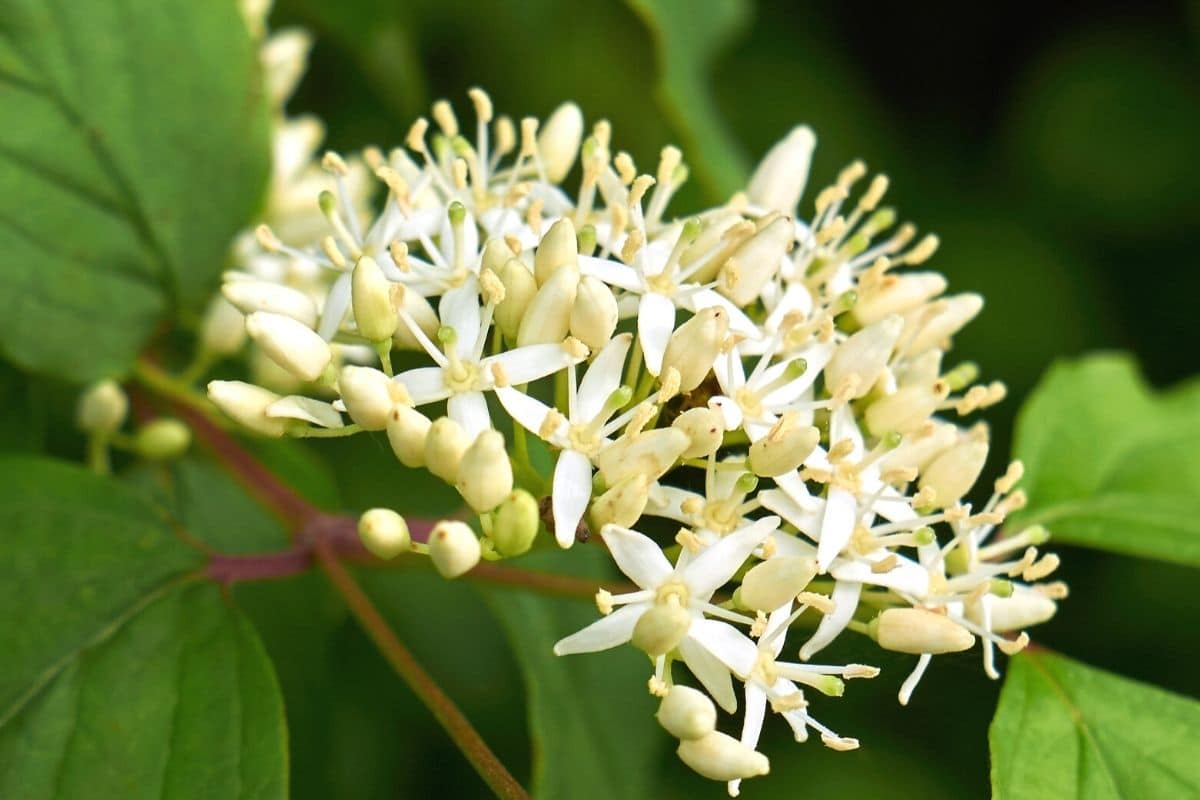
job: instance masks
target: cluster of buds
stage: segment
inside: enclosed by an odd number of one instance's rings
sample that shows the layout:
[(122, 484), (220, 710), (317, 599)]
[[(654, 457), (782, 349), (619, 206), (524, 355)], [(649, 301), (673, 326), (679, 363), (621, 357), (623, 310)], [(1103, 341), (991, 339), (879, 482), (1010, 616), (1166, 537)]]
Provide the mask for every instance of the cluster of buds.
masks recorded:
[[(919, 656), (899, 695), (906, 704), (932, 656), (982, 645), (985, 670), (995, 676), (994, 649), (1014, 653), (1029, 641), (1022, 629), (1050, 618), (1066, 587), (1042, 581), (1058, 566), (1055, 556), (1038, 554), (1047, 534), (1041, 527), (995, 535), (1008, 514), (1023, 505), (1019, 464), (1013, 463), (978, 510), (968, 500), (988, 460), (988, 429), (957, 421), (1004, 398), (1002, 383), (979, 383), (973, 364), (944, 364), (952, 337), (982, 309), (977, 294), (947, 295), (943, 276), (919, 269), (938, 247), (882, 204), (889, 181), (855, 161), (815, 197), (811, 215), (798, 213), (816, 137), (799, 126), (769, 152), (745, 190), (718, 207), (678, 218), (667, 215), (668, 202), (689, 174), (678, 149), (665, 147), (653, 174), (642, 174), (629, 154), (613, 150), (610, 126), (602, 120), (587, 131), (579, 108), (565, 103), (544, 121), (496, 116), (486, 93), (473, 89), (473, 137), (444, 100), (411, 127), (403, 148), (361, 154), (385, 194), (378, 214), (366, 215), (349, 184), (350, 162), (334, 153), (321, 159), (329, 187), (310, 200), (327, 224), (317, 236), (288, 240), (278, 225), (257, 229), (262, 255), (312, 279), (304, 290), (250, 269), (227, 274), (222, 295), (244, 318), (235, 322), (295, 391), (229, 380), (209, 384), (210, 399), (240, 424), (264, 436), (338, 436), (382, 431), (402, 465), (425, 470), (456, 488), (478, 522), (443, 521), (425, 542), (414, 542), (397, 512), (375, 508), (362, 518), (362, 539), (375, 554), (425, 553), (447, 578), (467, 573), (479, 560), (518, 556), (541, 542), (604, 547), (635, 586), (623, 593), (598, 592), (599, 621), (557, 642), (560, 656), (632, 643), (650, 658), (649, 690), (663, 699), (658, 717), (689, 767), (738, 791), (738, 781), (768, 772), (768, 760), (756, 750), (767, 707), (782, 716), (800, 741), (814, 732), (834, 750), (858, 747), (810, 714), (809, 697), (840, 697), (848, 679), (875, 677), (874, 667), (809, 663), (843, 632), (868, 636), (883, 648)], [(744, 720), (738, 738), (717, 731), (717, 707), (736, 712), (741, 683)], [(547, 452), (555, 459), (548, 478), (534, 467)], [(702, 690), (682, 685), (685, 666)], [(785, 642), (805, 639), (789, 657)]]
[(111, 380), (102, 380), (86, 388), (76, 402), (75, 426), (89, 439), (89, 453), (93, 467), (103, 471), (108, 469), (108, 452), (111, 447), (126, 451), (140, 458), (151, 461), (164, 461), (177, 458), (185, 453), (191, 444), (191, 431), (181, 420), (168, 417), (159, 417), (137, 426), (131, 434), (122, 431), (129, 417), (129, 399), (119, 384)]

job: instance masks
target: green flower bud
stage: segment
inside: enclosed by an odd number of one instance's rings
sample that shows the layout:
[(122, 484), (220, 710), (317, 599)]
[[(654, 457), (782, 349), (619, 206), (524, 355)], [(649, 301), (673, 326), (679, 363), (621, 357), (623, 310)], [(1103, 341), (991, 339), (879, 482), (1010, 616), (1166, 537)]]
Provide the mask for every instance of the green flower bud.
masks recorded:
[(503, 556), (510, 557), (521, 555), (530, 549), (538, 532), (540, 523), (540, 513), (537, 501), (528, 491), (517, 489), (508, 496), (492, 513), (492, 523), (490, 535), (497, 551)]
[(137, 453), (144, 458), (152, 460), (169, 460), (179, 457), (188, 449), (192, 437), (190, 429), (181, 421), (173, 418), (161, 418), (152, 421), (138, 429), (134, 438), (134, 445)]

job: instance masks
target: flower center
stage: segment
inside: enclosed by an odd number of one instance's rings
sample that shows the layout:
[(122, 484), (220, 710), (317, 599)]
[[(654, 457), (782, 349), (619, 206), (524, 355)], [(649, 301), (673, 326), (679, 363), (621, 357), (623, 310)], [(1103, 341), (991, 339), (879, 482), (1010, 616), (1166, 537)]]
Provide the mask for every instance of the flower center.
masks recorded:
[(457, 360), (443, 370), (443, 381), (447, 389), (457, 393), (479, 390), (479, 379), (479, 369), (477, 364)]
[(683, 582), (675, 580), (666, 582), (659, 587), (656, 593), (655, 603), (665, 605), (673, 599), (678, 602), (679, 606), (685, 608), (688, 606), (690, 593), (687, 586)]

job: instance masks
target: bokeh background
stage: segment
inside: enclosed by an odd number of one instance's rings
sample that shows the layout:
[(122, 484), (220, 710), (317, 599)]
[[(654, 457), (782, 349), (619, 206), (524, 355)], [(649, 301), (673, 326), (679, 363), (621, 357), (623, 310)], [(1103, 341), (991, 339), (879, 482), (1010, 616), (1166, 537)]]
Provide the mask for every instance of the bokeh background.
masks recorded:
[[(814, 126), (819, 142), (810, 187), (822, 185), (855, 156), (892, 177), (891, 204), (943, 241), (935, 263), (957, 289), (982, 292), (986, 311), (956, 340), (956, 355), (978, 361), (987, 376), (1006, 380), (1011, 397), (988, 414), (994, 428), (994, 470), (1005, 462), (1019, 403), (1054, 359), (1098, 349), (1130, 350), (1156, 385), (1167, 386), (1200, 368), (1196, 313), (1200, 283), (1200, 3), (1009, 4), (989, 9), (969, 4), (797, 4), (696, 0), (690, 14), (722, 13), (736, 21), (699, 87), (710, 98), (738, 153), (723, 168), (746, 167), (798, 121)], [(385, 0), (278, 0), (271, 26), (303, 25), (318, 37), (309, 72), (288, 109), (324, 118), (330, 146), (345, 151), (400, 143), (411, 121), (440, 96), (465, 103), (466, 88), (482, 84), (506, 113), (544, 115), (565, 98), (577, 100), (590, 120), (611, 119), (615, 143), (648, 168), (662, 145), (682, 141), (677, 114), (655, 89), (660, 66), (655, 35), (631, 6), (621, 2)], [(393, 675), (315, 575), (288, 583), (250, 585), (237, 590), (273, 655), (288, 704), (296, 798), (485, 797), (486, 789), (415, 699)], [(772, 760), (772, 777), (743, 786), (745, 798), (789, 798), (822, 791), (856, 797), (976, 798), (988, 795), (987, 728), (1000, 686), (984, 678), (976, 653), (938, 658), (907, 710), (898, 707), (894, 692), (913, 660), (888, 657), (843, 637), (828, 657), (880, 664), (883, 677), (853, 684), (845, 699), (815, 706), (819, 718), (864, 743), (854, 754), (792, 744), (784, 725), (769, 724), (764, 748)], [(1194, 696), (1200, 695), (1194, 578), (1185, 568), (1064, 548), (1061, 574), (1073, 590), (1056, 619), (1036, 632), (1039, 642), (1089, 663)], [(526, 687), (488, 593), (415, 571), (366, 575), (366, 583), (401, 633), (520, 779), (531, 775)], [(615, 685), (595, 668), (545, 690), (548, 704), (644, 702), (646, 714), (618, 737), (597, 725), (595, 749), (650, 748), (661, 766), (646, 791), (648, 798), (720, 797), (724, 788), (698, 780), (676, 761), (635, 685)], [(366, 437), (314, 447), (312, 463), (286, 465), (298, 484), (338, 483), (324, 504), (354, 509), (395, 502), (407, 487), (384, 443)], [(191, 525), (250, 549), (282, 534), (227, 483), (193, 465), (180, 478), (204, 502), (193, 504)], [(423, 490), (403, 507), (436, 514), (453, 508), (451, 493)], [(698, 179), (679, 198), (677, 210), (723, 199)], [(222, 527), (226, 519), (250, 519), (235, 531)], [(571, 796), (595, 797), (584, 780)]]

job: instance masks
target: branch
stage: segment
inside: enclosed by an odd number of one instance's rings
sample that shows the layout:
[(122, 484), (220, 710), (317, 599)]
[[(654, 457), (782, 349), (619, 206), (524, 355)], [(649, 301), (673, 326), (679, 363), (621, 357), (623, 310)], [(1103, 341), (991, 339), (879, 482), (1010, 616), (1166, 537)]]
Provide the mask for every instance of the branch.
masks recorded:
[(447, 696), (390, 629), (386, 621), (340, 562), (336, 554), (319, 540), (316, 550), (320, 566), (343, 597), (352, 613), (397, 674), (405, 681), (439, 722), (496, 796), (505, 800), (529, 800), (529, 796), (521, 785), (502, 764), (451, 699)]

